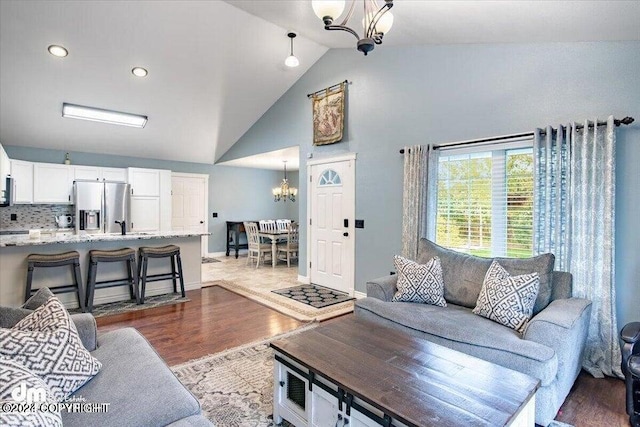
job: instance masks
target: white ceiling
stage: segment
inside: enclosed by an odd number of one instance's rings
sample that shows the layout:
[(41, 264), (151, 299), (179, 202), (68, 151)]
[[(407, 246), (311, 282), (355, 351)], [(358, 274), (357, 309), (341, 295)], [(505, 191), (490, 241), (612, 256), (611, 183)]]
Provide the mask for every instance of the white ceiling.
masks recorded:
[[(316, 61), (326, 52), (327, 48), (303, 37), (296, 38), (295, 51), (302, 61), (297, 69), (286, 68), (283, 63), (290, 50), (287, 30), (220, 1), (117, 1), (1, 1), (0, 5), (0, 141), (4, 144), (125, 155), (129, 156), (206, 163), (212, 163), (237, 141), (266, 110)], [(145, 128), (140, 129), (61, 118), (62, 102), (148, 115), (149, 120)], [(49, 44), (61, 44), (69, 50), (69, 56), (63, 59), (47, 54)], [(146, 78), (135, 78), (130, 71), (133, 66), (143, 66), (150, 71)]]
[[(208, 163), (213, 163), (247, 131), (256, 120), (330, 48), (355, 48), (355, 38), (344, 31), (327, 32), (311, 8), (310, 0), (200, 1), (1, 1), (0, 8), (0, 140), (4, 144)], [(611, 40), (640, 40), (640, 1), (440, 1), (396, 0), (392, 10), (396, 21), (382, 46), (446, 43), (561, 42)], [(144, 130), (61, 118), (61, 104), (66, 102), (147, 115), (150, 119)], [(289, 51), (287, 31), (297, 31), (295, 50), (302, 66), (289, 70), (282, 64)], [(46, 48), (52, 42), (69, 48), (69, 57), (62, 59), (48, 55)], [(148, 68), (149, 76), (140, 80), (129, 72), (134, 65)], [(360, 22), (361, 11), (357, 9), (354, 22)]]
[[(383, 46), (400, 45), (498, 43), (568, 42), (592, 41), (640, 40), (640, 0), (575, 1), (565, 0), (536, 1), (480, 0), (471, 1), (396, 0), (391, 10), (394, 16), (394, 23), (390, 32), (384, 36)], [(325, 31), (323, 22), (314, 14), (309, 1), (273, 0), (265, 1), (227, 0), (227, 2), (276, 24), (298, 31), (301, 35), (331, 48), (355, 48), (357, 38), (343, 31)], [(361, 0), (357, 0), (354, 14), (348, 25), (362, 33), (361, 26), (363, 4)], [(334, 23), (341, 23), (351, 3), (347, 1), (344, 13)], [(381, 6), (385, 0), (378, 0)]]
[(278, 170), (283, 170), (284, 166), (283, 162), (287, 161), (287, 170), (291, 171), (295, 171), (299, 170), (299, 146), (296, 146), (278, 150), (259, 154), (223, 162), (217, 164), (232, 166), (263, 169)]

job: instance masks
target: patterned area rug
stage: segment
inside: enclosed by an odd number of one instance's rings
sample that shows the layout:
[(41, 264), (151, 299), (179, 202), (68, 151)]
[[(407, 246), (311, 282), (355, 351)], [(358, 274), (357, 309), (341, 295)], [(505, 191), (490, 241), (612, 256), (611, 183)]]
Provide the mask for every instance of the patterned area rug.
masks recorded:
[(321, 308), (347, 301), (355, 300), (356, 299), (345, 293), (321, 286), (313, 284), (309, 284), (281, 289), (272, 291), (272, 292), (311, 306), (317, 308)]
[(229, 350), (175, 366), (171, 368), (177, 377), (200, 401), (203, 413), (217, 427), (265, 427), (274, 425), (272, 417), (273, 403), (273, 351), (268, 345), (272, 341), (317, 327), (318, 323), (311, 323), (293, 331), (258, 342)]
[(321, 321), (329, 319), (352, 312), (354, 308), (354, 304), (352, 300), (348, 300), (325, 307), (321, 308), (317, 308), (273, 292), (275, 290), (282, 289), (284, 283), (279, 282), (273, 283), (267, 281), (261, 282), (254, 282), (250, 285), (240, 282), (224, 280), (216, 280), (208, 283), (203, 283), (203, 287), (212, 285), (222, 287), (289, 316), (301, 321), (307, 322), (316, 320)]
[(221, 262), (221, 261), (215, 258), (202, 257), (202, 264), (212, 263), (216, 263)]
[[(95, 318), (111, 315), (148, 309), (157, 307), (182, 303), (190, 301), (188, 297), (182, 298), (180, 294), (172, 294), (157, 295), (155, 296), (145, 296), (144, 304), (138, 306), (133, 300), (121, 301), (97, 305), (94, 305), (92, 314)], [(72, 313), (80, 313), (79, 307), (75, 309), (69, 310)]]

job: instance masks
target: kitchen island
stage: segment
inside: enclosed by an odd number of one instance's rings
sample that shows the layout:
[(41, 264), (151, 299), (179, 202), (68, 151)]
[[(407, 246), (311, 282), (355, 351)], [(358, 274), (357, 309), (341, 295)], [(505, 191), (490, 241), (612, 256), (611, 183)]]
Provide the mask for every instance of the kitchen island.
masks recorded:
[[(169, 231), (171, 232), (154, 232), (122, 234), (44, 234), (37, 238), (32, 238), (24, 234), (17, 234), (0, 236), (0, 306), (18, 306), (23, 303), (27, 271), (27, 256), (32, 253), (45, 254), (61, 253), (75, 250), (79, 252), (83, 286), (86, 287), (88, 265), (90, 249), (109, 250), (127, 247), (137, 250), (142, 246), (158, 247), (172, 244), (180, 247), (185, 286), (186, 290), (199, 289), (201, 285), (201, 236), (209, 234), (197, 232)], [(33, 286), (37, 288), (49, 284), (53, 286), (72, 283), (71, 268), (35, 268)], [(128, 286), (120, 286), (95, 291), (94, 305), (129, 299)], [(97, 281), (126, 277), (125, 262), (120, 263), (99, 263)], [(171, 280), (148, 283), (146, 292), (147, 296), (169, 293), (173, 291)], [(157, 274), (170, 271), (170, 263), (168, 259), (151, 259), (149, 263), (148, 274)], [(57, 294), (67, 308), (77, 308), (77, 301), (75, 293)]]

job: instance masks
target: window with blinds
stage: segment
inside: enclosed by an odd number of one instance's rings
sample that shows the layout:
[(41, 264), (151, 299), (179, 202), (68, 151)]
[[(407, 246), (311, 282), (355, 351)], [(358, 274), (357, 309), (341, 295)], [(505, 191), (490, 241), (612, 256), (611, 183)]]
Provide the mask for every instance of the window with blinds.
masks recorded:
[(436, 243), (455, 250), (485, 257), (531, 257), (533, 252), (533, 153), (531, 139), (506, 143), (445, 150), (441, 150), (439, 158), (437, 192)]

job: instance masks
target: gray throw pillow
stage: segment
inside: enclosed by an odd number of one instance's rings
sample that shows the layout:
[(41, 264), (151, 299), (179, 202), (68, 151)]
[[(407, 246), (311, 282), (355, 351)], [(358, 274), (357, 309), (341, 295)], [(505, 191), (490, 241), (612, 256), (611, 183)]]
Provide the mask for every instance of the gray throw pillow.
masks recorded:
[(83, 346), (77, 331), (64, 307), (56, 297), (51, 297), (48, 301), (19, 322), (12, 329), (0, 328), (0, 357), (9, 358), (23, 365), (44, 380), (47, 385), (52, 391), (55, 399), (59, 401), (64, 400), (98, 373), (102, 365)]
[(476, 307), (473, 309), (473, 313), (489, 319), (522, 333), (532, 315), (539, 285), (539, 277), (537, 273), (533, 273), (516, 276), (511, 276), (497, 261), (493, 261), (486, 274)]
[(35, 310), (49, 300), (54, 295), (47, 286), (39, 289), (20, 307), (29, 310)]
[(425, 264), (420, 264), (397, 255), (394, 258), (394, 264), (398, 274), (397, 287), (397, 291), (392, 298), (392, 302), (411, 302), (424, 303), (443, 307), (447, 306), (444, 297), (444, 286), (442, 276), (442, 270), (439, 259), (435, 257), (430, 260)]
[[(486, 273), (494, 259), (480, 257), (459, 252), (442, 247), (426, 239), (420, 239), (417, 262), (423, 263), (436, 256), (440, 258), (443, 274), (446, 302), (470, 308), (475, 307)], [(540, 285), (533, 312), (534, 316), (551, 302), (553, 271), (555, 260), (554, 254), (548, 253), (529, 258), (495, 258), (506, 271), (513, 275), (521, 275), (535, 272), (539, 274)]]
[[(45, 382), (35, 374), (22, 365), (15, 361), (0, 357), (0, 407), (0, 426), (33, 426), (62, 427), (62, 422), (60, 413), (55, 406), (47, 405), (55, 402), (53, 394)], [(17, 408), (15, 404), (35, 404), (35, 410), (25, 411), (21, 408)], [(20, 392), (14, 393), (17, 388)], [(13, 395), (18, 396), (17, 401)], [(44, 407), (48, 411), (42, 411)]]

